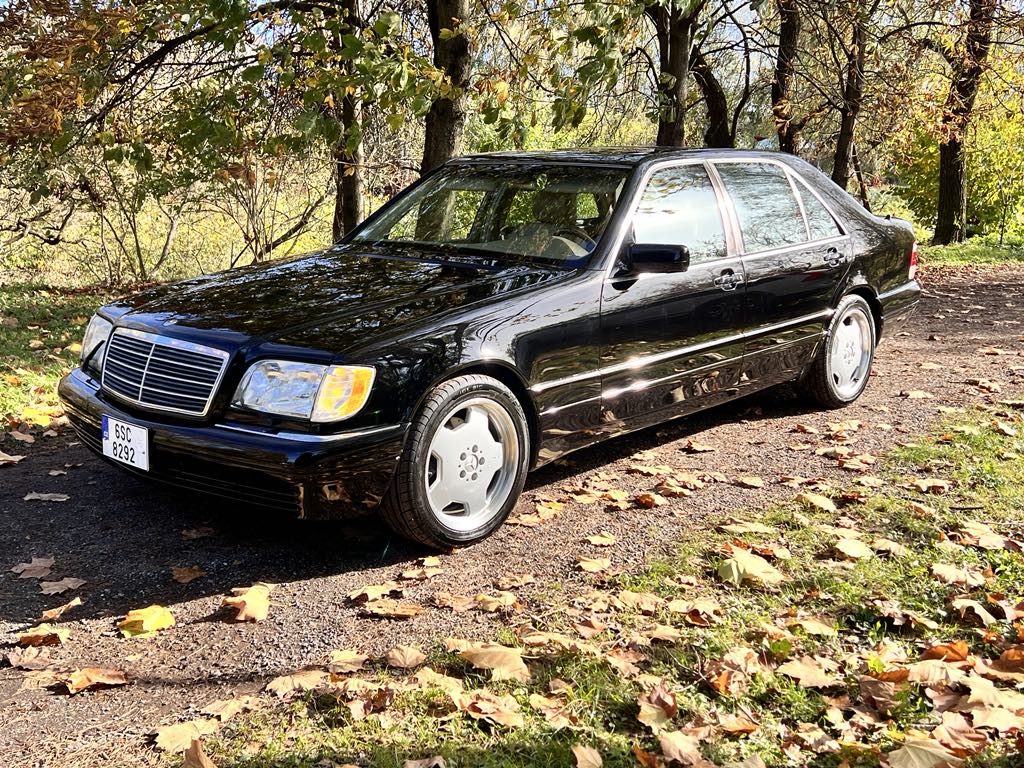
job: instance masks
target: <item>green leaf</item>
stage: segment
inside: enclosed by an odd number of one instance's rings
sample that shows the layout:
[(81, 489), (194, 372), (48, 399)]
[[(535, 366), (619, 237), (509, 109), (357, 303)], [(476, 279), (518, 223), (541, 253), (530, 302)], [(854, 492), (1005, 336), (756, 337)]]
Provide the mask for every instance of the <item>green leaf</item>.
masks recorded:
[(265, 78), (265, 67), (258, 65), (253, 65), (243, 70), (241, 76), (242, 80), (249, 83), (255, 83)]

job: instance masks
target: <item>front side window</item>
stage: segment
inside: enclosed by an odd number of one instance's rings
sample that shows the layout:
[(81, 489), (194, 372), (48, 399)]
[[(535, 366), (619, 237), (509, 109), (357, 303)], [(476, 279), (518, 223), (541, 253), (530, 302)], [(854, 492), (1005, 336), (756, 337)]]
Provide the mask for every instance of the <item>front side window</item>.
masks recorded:
[(722, 163), (715, 164), (716, 169), (724, 182), (736, 212), (746, 254), (801, 244), (809, 239), (803, 215), (785, 171), (778, 165), (766, 163)]
[(698, 164), (667, 168), (653, 174), (644, 193), (634, 218), (634, 242), (655, 245), (683, 245), (689, 250), (691, 264), (722, 258), (727, 255), (725, 231), (715, 192), (704, 166)]
[(546, 164), (489, 163), (469, 165), (455, 165), (444, 169), (388, 207), (376, 218), (355, 233), (352, 242), (374, 244), (388, 243), (439, 248), (444, 251), (484, 256), (496, 260), (538, 259), (573, 266), (584, 266), (602, 237), (629, 172), (626, 168)]

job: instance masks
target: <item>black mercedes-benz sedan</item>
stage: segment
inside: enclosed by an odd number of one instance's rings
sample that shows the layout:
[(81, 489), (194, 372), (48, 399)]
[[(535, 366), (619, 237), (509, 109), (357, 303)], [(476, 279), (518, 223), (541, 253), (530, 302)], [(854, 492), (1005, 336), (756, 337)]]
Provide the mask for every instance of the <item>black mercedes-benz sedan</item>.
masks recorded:
[(89, 448), (133, 473), (256, 505), (294, 510), (300, 517), (334, 517), (378, 509), (395, 531), (433, 547), (449, 547), (478, 541), (499, 527), (515, 504), (529, 470), (587, 445), (792, 380), (827, 409), (854, 402), (866, 387), (877, 342), (911, 312), (919, 300), (914, 237), (908, 223), (872, 215), (816, 169), (793, 156), (753, 151), (618, 149), (487, 154), (457, 159), (428, 175), (386, 205), (338, 244), (322, 252), (163, 286), (101, 307), (86, 329), (81, 364), (59, 384), (68, 417)]

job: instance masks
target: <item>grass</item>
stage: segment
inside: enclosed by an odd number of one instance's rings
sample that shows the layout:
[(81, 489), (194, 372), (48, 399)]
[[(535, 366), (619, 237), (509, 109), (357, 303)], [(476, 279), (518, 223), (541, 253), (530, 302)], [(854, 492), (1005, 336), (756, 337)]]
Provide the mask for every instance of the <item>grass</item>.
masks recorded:
[(55, 389), (58, 379), (77, 363), (81, 339), (90, 316), (109, 296), (100, 290), (63, 290), (28, 284), (0, 285), (0, 422), (15, 424), (22, 422), (45, 426), (59, 413)]
[[(528, 683), (496, 682), (452, 653), (433, 647), (427, 659), (432, 669), (463, 679), (464, 687), (514, 696), (524, 718), (522, 727), (505, 728), (469, 718), (442, 691), (403, 684), (404, 676), (377, 662), (355, 677), (399, 690), (388, 706), (364, 720), (352, 720), (346, 694), (330, 688), (235, 719), (206, 745), (220, 768), (306, 768), (338, 764), (398, 768), (407, 760), (442, 755), (450, 767), (574, 766), (573, 744), (597, 747), (606, 766), (637, 766), (634, 750), (660, 755), (659, 737), (639, 721), (637, 698), (661, 678), (673, 692), (679, 709), (665, 723), (665, 730), (693, 729), (705, 758), (721, 766), (758, 754), (766, 765), (805, 765), (817, 768), (875, 768), (913, 732), (928, 732), (940, 722), (921, 686), (909, 683), (896, 692), (891, 711), (874, 726), (867, 715), (858, 677), (902, 665), (891, 660), (898, 653), (913, 662), (934, 642), (966, 641), (975, 656), (995, 658), (1003, 646), (1024, 640), (1024, 624), (998, 620), (984, 631), (949, 605), (952, 598), (966, 595), (1003, 617), (991, 599), (1002, 592), (1012, 604), (1024, 597), (1024, 556), (1016, 550), (947, 545), (967, 521), (984, 522), (1004, 535), (1024, 539), (1024, 439), (1003, 433), (1024, 427), (1020, 414), (1005, 407), (958, 414), (932, 434), (891, 452), (874, 469), (885, 484), (872, 492), (857, 484), (825, 491), (841, 505), (837, 514), (797, 500), (735, 516), (767, 525), (772, 530), (757, 534), (710, 531), (680, 543), (675, 553), (636, 572), (594, 582), (595, 592), (584, 594), (547, 590), (531, 602), (529, 615), (547, 617), (543, 630), (573, 638), (581, 647), (524, 649), (533, 677)], [(774, 561), (787, 578), (775, 588), (726, 585), (715, 575), (725, 547), (739, 537), (754, 547), (786, 545), (791, 557)], [(908, 548), (904, 554), (838, 561), (831, 527), (842, 524), (869, 542), (882, 535)], [(807, 655), (836, 663), (837, 685), (820, 688), (805, 687), (776, 669), (780, 663)], [(725, 694), (712, 686), (726, 653), (748, 647), (761, 662), (760, 670)], [(550, 695), (558, 680), (572, 684), (563, 701), (575, 724), (557, 730), (531, 705), (530, 694)], [(711, 600), (722, 608), (719, 622), (696, 627), (666, 609), (667, 600)], [(1019, 754), (1010, 740), (996, 739), (966, 762), (970, 768), (1020, 766)], [(990, 575), (981, 587), (950, 587), (931, 574), (934, 562), (976, 568)], [(651, 594), (664, 601), (646, 617), (616, 601), (622, 590)], [(622, 674), (605, 657), (613, 647), (640, 649), (639, 674)], [(908, 480), (938, 476), (950, 483), (949, 493), (934, 496), (910, 488)], [(590, 641), (581, 641), (572, 624), (594, 614), (608, 627)], [(751, 718), (759, 725), (750, 735), (725, 735), (721, 726), (731, 715)], [(674, 626), (681, 636), (674, 642), (648, 642), (640, 634), (656, 623)], [(518, 644), (509, 620), (496, 623), (495, 639), (514, 646)], [(818, 633), (793, 621), (811, 616), (834, 628), (834, 633)], [(932, 628), (905, 620), (909, 611)]]
[(1024, 263), (1024, 241), (1017, 239), (1011, 239), (1000, 245), (997, 238), (989, 236), (971, 238), (963, 242), (942, 246), (928, 245), (926, 241), (921, 241), (919, 246), (921, 263), (926, 266), (963, 266), (996, 265), (1011, 263)]

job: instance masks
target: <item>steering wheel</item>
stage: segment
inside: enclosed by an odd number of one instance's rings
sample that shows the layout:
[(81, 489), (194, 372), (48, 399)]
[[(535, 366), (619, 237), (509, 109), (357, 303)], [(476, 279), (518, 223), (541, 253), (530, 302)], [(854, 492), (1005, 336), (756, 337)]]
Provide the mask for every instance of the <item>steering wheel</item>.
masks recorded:
[(552, 235), (554, 237), (563, 237), (567, 235), (578, 242), (581, 246), (586, 247), (588, 251), (592, 250), (596, 247), (597, 243), (586, 231), (579, 227), (570, 225), (559, 227)]

